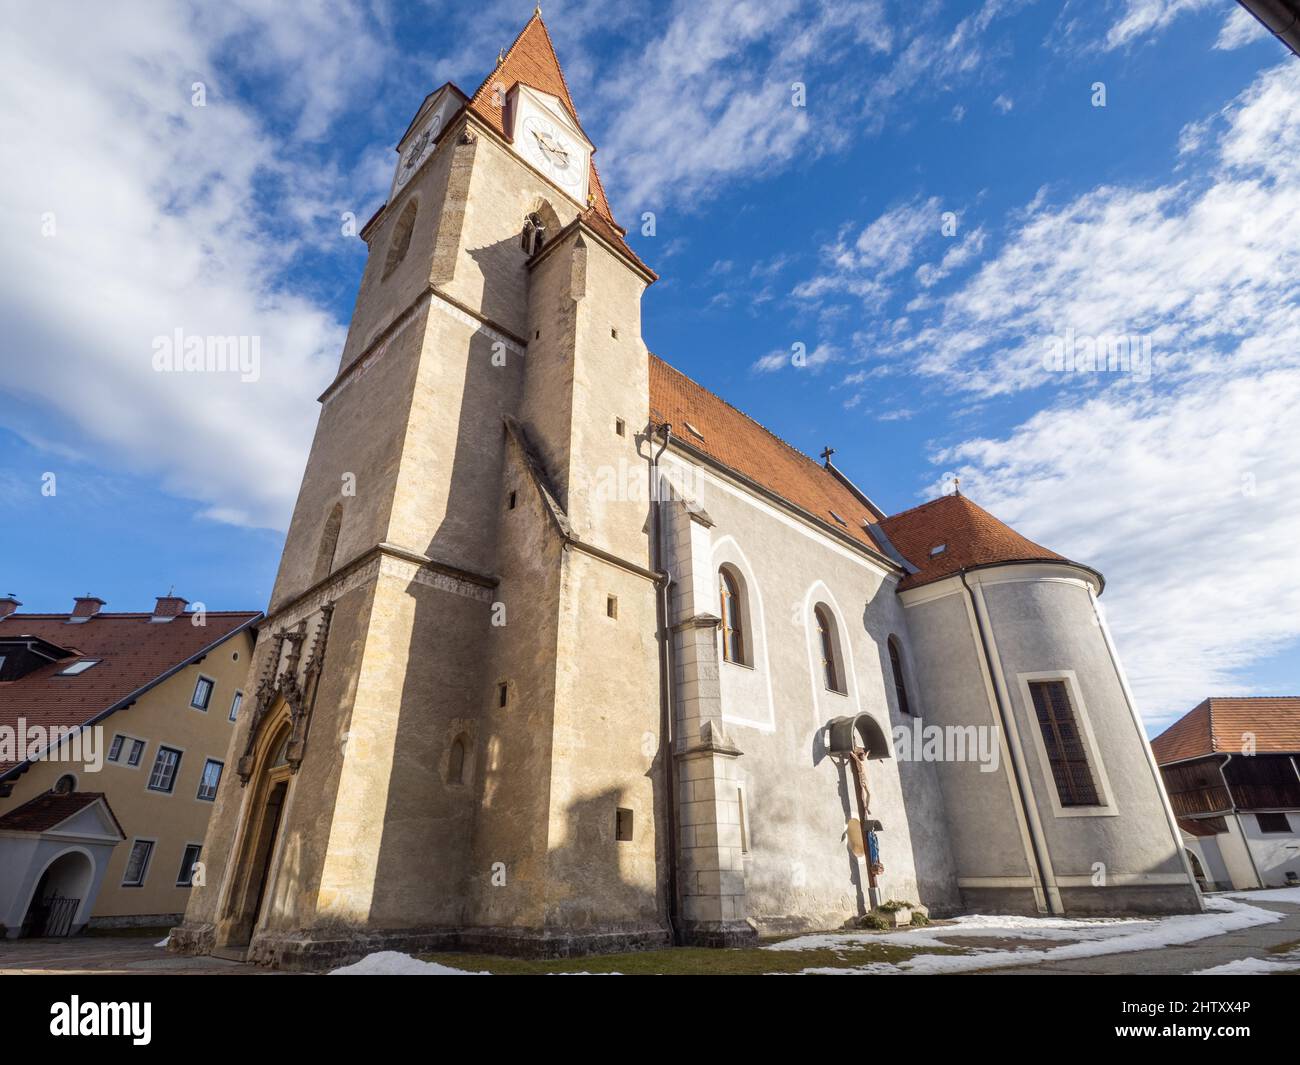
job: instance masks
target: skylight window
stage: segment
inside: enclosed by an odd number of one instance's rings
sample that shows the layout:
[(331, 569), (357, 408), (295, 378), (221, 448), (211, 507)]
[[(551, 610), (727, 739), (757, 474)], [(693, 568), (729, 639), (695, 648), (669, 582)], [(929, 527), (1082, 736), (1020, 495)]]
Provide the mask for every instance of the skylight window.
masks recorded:
[(98, 664), (100, 660), (90, 659), (82, 659), (69, 665), (57, 674), (60, 676), (75, 676), (83, 673), (94, 666)]
[(833, 510), (829, 512), (836, 522), (843, 526), (847, 527), (847, 523), (843, 517)]
[(946, 552), (946, 543), (935, 546), (931, 548), (929, 553), (932, 558)]
[(684, 421), (683, 424), (687, 430), (701, 440), (705, 439), (704, 435), (694, 426), (688, 421)]

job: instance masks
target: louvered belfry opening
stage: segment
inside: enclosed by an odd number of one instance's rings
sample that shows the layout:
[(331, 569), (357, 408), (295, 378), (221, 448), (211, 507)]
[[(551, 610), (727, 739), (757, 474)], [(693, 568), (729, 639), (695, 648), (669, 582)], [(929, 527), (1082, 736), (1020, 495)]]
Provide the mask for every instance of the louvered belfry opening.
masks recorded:
[(1062, 807), (1101, 805), (1076, 716), (1069, 699), (1065, 681), (1032, 682), (1029, 687)]

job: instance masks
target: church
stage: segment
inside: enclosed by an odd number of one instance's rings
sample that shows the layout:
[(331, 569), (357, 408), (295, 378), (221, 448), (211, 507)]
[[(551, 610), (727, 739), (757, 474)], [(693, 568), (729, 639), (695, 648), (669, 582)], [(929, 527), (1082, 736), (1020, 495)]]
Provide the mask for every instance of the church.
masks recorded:
[(958, 492), (888, 515), (830, 461), (805, 456), (647, 350), (641, 334), (640, 297), (658, 278), (623, 239), (541, 13), (536, 13), (472, 95), (448, 83), (425, 98), (399, 141), (390, 197), (361, 232), (369, 252), (337, 376), (320, 397), (319, 421), (251, 671), (204, 849), (204, 866), (170, 949), (311, 970), (380, 950), (473, 950), (547, 957), (668, 945), (738, 946), (781, 931), (840, 927), (892, 901), (940, 915), (973, 912), (1074, 915), (1197, 912), (1202, 905), (1177, 825), (1098, 602), (1103, 575), (1026, 539)]

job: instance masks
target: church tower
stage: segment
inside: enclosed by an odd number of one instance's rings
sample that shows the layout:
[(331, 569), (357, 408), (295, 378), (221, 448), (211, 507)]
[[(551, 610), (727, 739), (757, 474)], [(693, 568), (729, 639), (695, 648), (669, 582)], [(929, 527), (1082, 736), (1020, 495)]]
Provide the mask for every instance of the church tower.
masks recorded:
[(553, 953), (667, 942), (660, 721), (655, 575), (651, 569), (649, 528), (648, 357), (640, 329), (640, 295), (656, 276), (626, 245), (604, 193), (585, 134), (540, 14), (536, 13), (472, 96), (449, 83), (427, 97), (399, 142), (390, 199), (361, 231), (369, 252), (338, 374), (320, 398), (321, 414), (248, 683), (255, 691), (235, 738), (241, 787), (221, 789), (205, 847), (206, 871), (173, 946), (297, 967), (317, 966), (377, 944), (405, 949), (463, 946)]

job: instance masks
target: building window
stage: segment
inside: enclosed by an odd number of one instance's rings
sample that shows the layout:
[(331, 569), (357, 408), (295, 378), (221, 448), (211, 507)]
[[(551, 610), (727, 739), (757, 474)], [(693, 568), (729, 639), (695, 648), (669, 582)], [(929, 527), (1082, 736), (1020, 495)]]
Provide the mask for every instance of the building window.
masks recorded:
[(85, 672), (97, 664), (101, 660), (89, 659), (82, 659), (67, 666), (56, 675), (61, 676), (75, 676)]
[(722, 566), (719, 571), (720, 614), (722, 621), (722, 654), (725, 661), (741, 664), (750, 664), (747, 652), (747, 639), (743, 583), (738, 573), (731, 566)]
[(128, 767), (139, 767), (145, 747), (145, 741), (134, 739), (131, 742), (131, 748), (127, 760)]
[(149, 790), (171, 794), (174, 789), (176, 776), (181, 756), (181, 751), (160, 745), (157, 753), (147, 786)]
[(633, 810), (618, 807), (616, 811), (616, 841), (631, 841), (633, 837)]
[(901, 713), (910, 715), (912, 712), (906, 687), (897, 638), (891, 635), (888, 640), (888, 647), (891, 669), (898, 707)]
[(202, 848), (200, 844), (186, 844), (177, 878), (176, 887), (188, 887), (193, 885), (194, 865), (198, 862)]
[(625, 436), (626, 426), (625, 420), (621, 418), (615, 418), (615, 427), (616, 435), (623, 437)]
[(206, 712), (208, 707), (215, 684), (213, 680), (205, 676), (200, 676), (196, 682), (190, 705), (193, 708)]
[(154, 844), (151, 840), (138, 839), (133, 842), (127, 862), (122, 883), (123, 886), (142, 886), (145, 880)]
[(818, 629), (825, 688), (839, 694), (847, 694), (842, 659), (837, 630), (833, 616), (826, 604), (822, 603), (815, 606), (814, 613)]
[(1282, 833), (1289, 834), (1291, 829), (1287, 815), (1281, 812), (1255, 813), (1260, 832), (1265, 833)]
[(385, 280), (393, 273), (403, 260), (409, 248), (418, 209), (416, 200), (412, 199), (405, 207), (394, 228), (381, 278)]
[(613, 619), (617, 619), (618, 615), (618, 600), (616, 596), (612, 595), (607, 595), (607, 616)]
[(57, 794), (69, 794), (75, 791), (77, 786), (77, 777), (73, 774), (69, 773), (61, 776), (53, 786), (52, 791)]
[(331, 510), (322, 529), (315, 569), (313, 573), (313, 581), (320, 581), (329, 576), (333, 569), (343, 517), (343, 505), (338, 501)]
[(502, 708), (506, 707), (508, 700), (508, 685), (505, 681), (498, 684), (498, 706)]
[(740, 833), (741, 854), (750, 854), (749, 828), (747, 814), (748, 814), (744, 786), (737, 786), (738, 818)]
[(233, 723), (236, 719), (242, 703), (242, 692), (238, 691), (233, 696), (229, 714), (229, 720)]
[(454, 785), (462, 785), (464, 781), (466, 754), (466, 743), (463, 735), (456, 738), (450, 749), (448, 767), (448, 783)]
[(508, 509), (512, 510), (516, 508), (517, 502), (517, 491), (511, 491), (508, 496)]
[(526, 217), (521, 237), (521, 245), (527, 256), (531, 258), (541, 250), (546, 240), (546, 225), (538, 213), (530, 213)]
[(216, 796), (223, 769), (223, 763), (214, 759), (208, 759), (205, 763), (196, 797), (200, 800), (207, 801), (214, 801)]
[(1030, 682), (1029, 689), (1061, 806), (1069, 807), (1101, 805), (1075, 711), (1070, 701), (1066, 682), (1062, 680)]
[(118, 734), (113, 737), (107, 757), (108, 762), (118, 762), (120, 758), (125, 739), (122, 735)]

